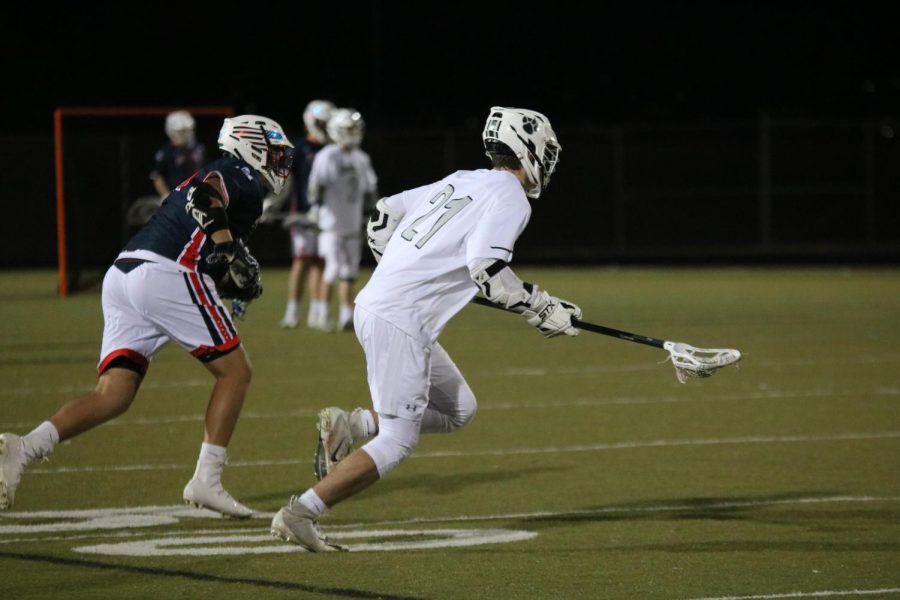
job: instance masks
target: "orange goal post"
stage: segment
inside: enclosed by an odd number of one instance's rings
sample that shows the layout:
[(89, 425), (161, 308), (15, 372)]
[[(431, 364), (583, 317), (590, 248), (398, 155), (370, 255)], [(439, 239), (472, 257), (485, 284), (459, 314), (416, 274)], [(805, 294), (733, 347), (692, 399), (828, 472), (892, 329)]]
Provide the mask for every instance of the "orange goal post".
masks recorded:
[(64, 143), (64, 125), (71, 123), (73, 119), (82, 119), (89, 118), (107, 120), (119, 119), (123, 121), (132, 118), (148, 118), (159, 117), (158, 131), (162, 132), (162, 119), (171, 112), (178, 110), (186, 110), (196, 117), (227, 117), (235, 115), (234, 110), (231, 106), (150, 106), (116, 107), (87, 106), (89, 107), (59, 107), (54, 110), (54, 153), (56, 188), (57, 238), (58, 273), (58, 292), (60, 297), (65, 297), (72, 291), (70, 284), (70, 262), (72, 258), (67, 243), (66, 184), (65, 179), (66, 153)]

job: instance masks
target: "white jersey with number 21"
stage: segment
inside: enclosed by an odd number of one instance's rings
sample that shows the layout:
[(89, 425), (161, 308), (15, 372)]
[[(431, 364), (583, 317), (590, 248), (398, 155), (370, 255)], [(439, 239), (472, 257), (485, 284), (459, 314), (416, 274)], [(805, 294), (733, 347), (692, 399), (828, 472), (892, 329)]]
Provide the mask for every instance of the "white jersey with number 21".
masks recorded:
[(514, 245), (528, 223), (531, 209), (521, 183), (508, 171), (484, 170), (458, 171), (435, 183), (403, 192), (385, 199), (390, 208), (403, 216), (369, 282), (360, 292), (355, 301), (360, 307), (397, 327), (427, 347), (434, 343), (449, 320), (472, 300), (478, 289), (470, 276), (469, 266), (481, 259), (496, 259), (511, 262)]

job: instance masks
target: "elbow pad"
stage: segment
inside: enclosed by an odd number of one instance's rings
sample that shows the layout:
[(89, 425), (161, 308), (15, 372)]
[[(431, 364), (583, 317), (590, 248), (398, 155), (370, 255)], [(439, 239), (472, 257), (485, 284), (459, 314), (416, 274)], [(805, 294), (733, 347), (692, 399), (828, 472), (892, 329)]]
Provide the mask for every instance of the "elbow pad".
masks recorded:
[(519, 313), (527, 311), (539, 312), (547, 303), (545, 299), (546, 293), (539, 290), (537, 286), (520, 280), (504, 261), (498, 260), (486, 259), (470, 266), (470, 276), (487, 299), (503, 308)]
[(375, 209), (367, 224), (367, 242), (377, 263), (379, 261), (384, 252), (388, 242), (402, 219), (402, 215), (397, 211), (388, 206), (384, 199), (380, 199), (375, 205)]
[(216, 188), (204, 182), (191, 185), (188, 189), (185, 212), (193, 218), (205, 234), (210, 235), (217, 231), (229, 228), (227, 215), (223, 205), (221, 196)]

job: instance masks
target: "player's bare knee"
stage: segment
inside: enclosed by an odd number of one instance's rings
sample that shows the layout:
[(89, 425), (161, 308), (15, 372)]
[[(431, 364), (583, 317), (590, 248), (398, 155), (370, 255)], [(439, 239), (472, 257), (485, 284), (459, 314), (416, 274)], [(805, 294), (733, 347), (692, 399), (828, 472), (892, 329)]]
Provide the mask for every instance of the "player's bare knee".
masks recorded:
[(249, 385), (252, 378), (252, 366), (248, 357), (242, 346), (238, 346), (229, 351), (225, 354), (222, 354), (211, 360), (200, 359), (217, 380), (226, 380), (236, 384)]

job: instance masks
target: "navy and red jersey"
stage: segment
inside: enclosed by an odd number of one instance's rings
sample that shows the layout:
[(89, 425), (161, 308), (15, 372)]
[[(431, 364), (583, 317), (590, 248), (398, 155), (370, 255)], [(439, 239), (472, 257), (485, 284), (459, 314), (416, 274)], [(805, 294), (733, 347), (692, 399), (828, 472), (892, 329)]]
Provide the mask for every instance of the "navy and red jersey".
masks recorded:
[(146, 250), (170, 259), (190, 269), (204, 271), (205, 259), (212, 251), (214, 244), (202, 231), (195, 220), (185, 210), (188, 190), (192, 182), (201, 182), (212, 176), (219, 176), (230, 230), (234, 238), (247, 242), (262, 212), (262, 203), (267, 191), (260, 175), (242, 160), (230, 157), (225, 157), (206, 165), (176, 187), (163, 202), (160, 208), (149, 222), (130, 239), (122, 252)]
[(205, 163), (205, 147), (201, 144), (178, 147), (168, 142), (158, 150), (154, 157), (154, 166), (149, 178), (153, 179), (158, 176), (162, 177), (170, 191), (198, 170)]
[(305, 213), (311, 208), (308, 199), (308, 180), (315, 155), (325, 146), (302, 137), (300, 142), (295, 146), (294, 159), (291, 167), (293, 180), (290, 202), (291, 212)]

